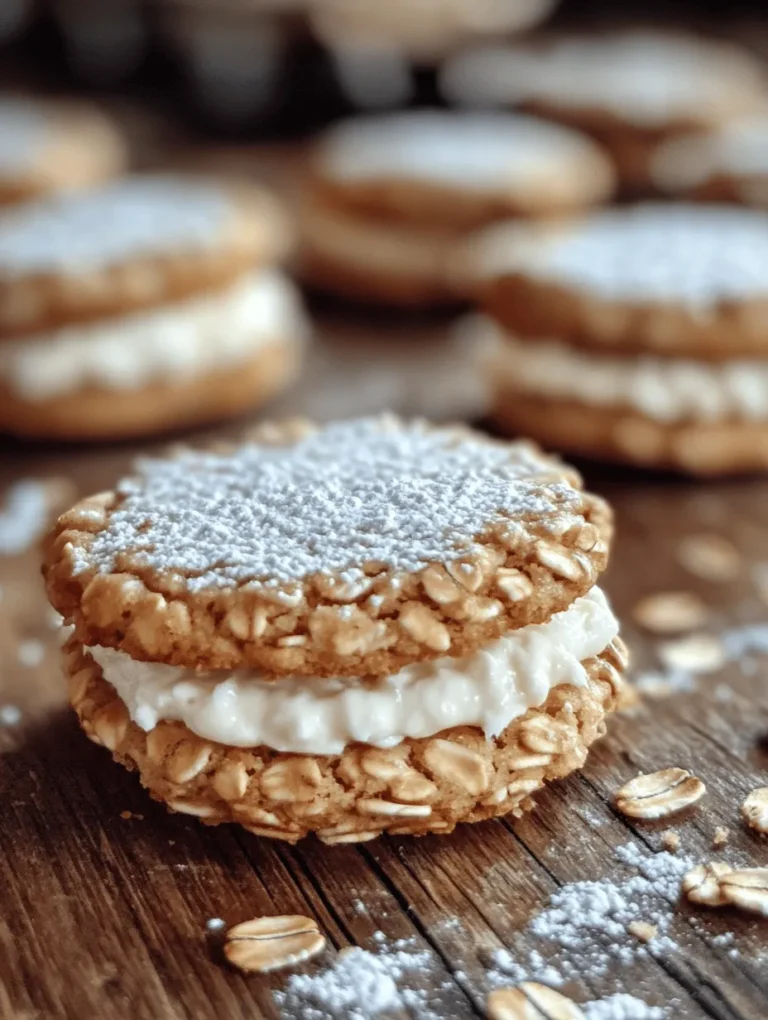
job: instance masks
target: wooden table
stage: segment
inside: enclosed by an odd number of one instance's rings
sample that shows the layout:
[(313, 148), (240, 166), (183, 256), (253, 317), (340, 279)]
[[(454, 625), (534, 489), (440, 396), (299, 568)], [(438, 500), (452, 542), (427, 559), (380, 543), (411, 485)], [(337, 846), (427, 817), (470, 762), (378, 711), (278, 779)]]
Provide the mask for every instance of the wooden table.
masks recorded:
[[(279, 1016), (271, 995), (286, 979), (242, 975), (223, 964), (218, 937), (205, 930), (209, 917), (235, 922), (262, 914), (303, 913), (316, 917), (331, 947), (308, 971), (328, 966), (336, 949), (353, 943), (375, 951), (375, 931), (429, 952), (430, 963), (408, 979), (427, 991), (432, 1016), (456, 1019), (483, 1016), (486, 971), (492, 951), (512, 944), (555, 889), (566, 883), (617, 874), (616, 848), (629, 842), (655, 850), (661, 846), (661, 828), (627, 821), (609, 806), (613, 791), (634, 774), (676, 764), (690, 768), (707, 783), (708, 795), (693, 812), (674, 821), (685, 855), (708, 860), (715, 826), (731, 828), (730, 843), (721, 858), (768, 864), (768, 844), (742, 826), (737, 808), (748, 791), (767, 782), (768, 670), (763, 660), (749, 677), (734, 662), (714, 677), (700, 678), (695, 692), (648, 700), (635, 712), (614, 718), (607, 738), (596, 746), (583, 773), (551, 787), (538, 798), (538, 810), (519, 821), (499, 821), (460, 829), (448, 838), (383, 838), (369, 844), (327, 847), (308, 839), (293, 849), (229, 826), (210, 829), (152, 803), (132, 776), (84, 738), (66, 706), (53, 630), (39, 578), (37, 553), (32, 550), (16, 557), (0, 557), (0, 702), (21, 708), (20, 724), (0, 726), (0, 1016), (5, 1020), (243, 1020)], [(698, 590), (713, 608), (717, 629), (764, 618), (768, 612), (756, 597), (749, 570), (768, 556), (767, 484), (758, 480), (706, 486), (668, 479), (591, 469), (587, 477), (618, 509), (620, 536), (607, 586), (621, 614), (639, 666), (652, 665), (654, 641), (632, 629), (629, 611), (640, 595), (671, 589)], [(564, 986), (580, 1002), (622, 990), (664, 1007), (673, 1019), (764, 1020), (768, 1007), (768, 922), (680, 904), (671, 930), (679, 950), (622, 967)], [(436, 415), (459, 412), (465, 374), (458, 361), (444, 357), (438, 380), (443, 324), (406, 328), (395, 323), (371, 329), (328, 317), (304, 383), (268, 411), (281, 414), (308, 408), (324, 419), (392, 404), (409, 414), (425, 406)], [(0, 488), (22, 477), (68, 476), (81, 494), (109, 487), (138, 451), (132, 447), (54, 449), (8, 443), (0, 448)], [(698, 582), (679, 567), (674, 552), (681, 537), (700, 530), (730, 536), (744, 554), (744, 576), (732, 585)], [(39, 667), (20, 664), (20, 642), (43, 641), (46, 655)], [(434, 402), (452, 376), (459, 384), (446, 405)], [(712, 945), (712, 937), (734, 931), (734, 945)]]

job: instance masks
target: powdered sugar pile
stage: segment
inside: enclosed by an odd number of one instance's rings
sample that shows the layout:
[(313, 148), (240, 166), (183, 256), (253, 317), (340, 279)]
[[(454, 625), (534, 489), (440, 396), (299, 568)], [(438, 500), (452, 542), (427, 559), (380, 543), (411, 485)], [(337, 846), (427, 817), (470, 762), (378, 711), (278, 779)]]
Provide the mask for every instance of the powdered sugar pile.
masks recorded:
[(0, 275), (11, 276), (22, 274), (99, 267), (140, 255), (194, 248), (209, 248), (217, 243), (220, 229), (231, 207), (227, 194), (213, 183), (170, 176), (139, 176), (125, 179), (88, 193), (60, 197), (6, 214), (0, 226)]
[(343, 571), (344, 580), (360, 576), (360, 566), (374, 560), (398, 570), (416, 571), (430, 562), (456, 559), (473, 548), (474, 538), (491, 523), (577, 507), (582, 498), (565, 482), (552, 480), (552, 466), (526, 446), (501, 444), (466, 438), (451, 430), (434, 430), (419, 421), (405, 426), (385, 417), (332, 424), (287, 447), (247, 445), (228, 455), (188, 452), (173, 461), (145, 461), (140, 466), (144, 478), (123, 482), (119, 489), (127, 498), (76, 565), (81, 570), (93, 565), (105, 573), (112, 570), (121, 551), (140, 550), (139, 563), (156, 569), (181, 571), (191, 576), (189, 589), (227, 588), (253, 579), (274, 584), (302, 578), (313, 573)]
[[(550, 984), (607, 973), (615, 964), (626, 965), (650, 955), (661, 955), (676, 950), (676, 944), (668, 935), (683, 874), (693, 865), (690, 859), (665, 852), (648, 854), (634, 844), (626, 844), (616, 850), (617, 859), (635, 873), (612, 879), (607, 878), (568, 884), (552, 894), (548, 906), (533, 918), (524, 933), (541, 941), (540, 951), (497, 950), (493, 958), (495, 968), (489, 975), (489, 983), (494, 987), (531, 978)], [(634, 920), (657, 926), (657, 935), (645, 946), (627, 930)]]
[(650, 1006), (642, 1000), (628, 994), (620, 993), (603, 999), (584, 1004), (583, 1009), (587, 1020), (664, 1020), (667, 1015), (666, 1011), (660, 1007)]
[(0, 555), (15, 555), (24, 551), (42, 534), (47, 524), (49, 509), (49, 498), (47, 490), (43, 483), (31, 479), (17, 482), (7, 491), (4, 505), (0, 509)]
[(414, 951), (412, 940), (398, 940), (388, 946), (382, 932), (374, 936), (380, 950), (375, 954), (355, 946), (340, 953), (330, 968), (314, 974), (295, 974), (290, 977), (284, 991), (274, 994), (282, 1016), (291, 1020), (336, 1020), (340, 1017), (350, 1020), (367, 1020), (382, 1013), (402, 1009), (410, 1009), (422, 1020), (440, 1020), (429, 1008), (427, 994), (414, 989), (400, 989), (397, 983), (410, 973), (421, 971), (433, 962), (433, 956), (427, 951)]
[(529, 227), (503, 226), (490, 232), (481, 252), (482, 271), (491, 276), (500, 271), (518, 269), (531, 276), (581, 289), (607, 300), (671, 302), (696, 310), (711, 308), (722, 301), (764, 298), (768, 292), (768, 214), (736, 207), (648, 203), (597, 213), (575, 228), (557, 236), (531, 236)]

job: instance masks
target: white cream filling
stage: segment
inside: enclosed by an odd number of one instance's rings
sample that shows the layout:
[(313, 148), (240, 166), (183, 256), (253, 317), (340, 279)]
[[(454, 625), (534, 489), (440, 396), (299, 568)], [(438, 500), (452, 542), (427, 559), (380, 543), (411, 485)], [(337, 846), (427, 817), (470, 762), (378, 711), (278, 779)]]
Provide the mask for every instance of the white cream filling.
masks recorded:
[(245, 361), (260, 347), (271, 342), (292, 341), (304, 333), (305, 323), (297, 290), (279, 271), (253, 271), (222, 291), (127, 316), (68, 327), (0, 343), (0, 378), (20, 397), (34, 401), (72, 393), (90, 385), (111, 390), (130, 390), (159, 379), (183, 380), (219, 368)]
[(247, 747), (266, 745), (278, 751), (327, 755), (340, 754), (352, 741), (388, 748), (407, 738), (426, 738), (452, 726), (478, 726), (492, 739), (530, 708), (543, 704), (552, 688), (565, 683), (584, 688), (588, 677), (582, 661), (601, 653), (618, 633), (618, 624), (601, 589), (595, 588), (545, 623), (517, 629), (463, 658), (445, 657), (409, 666), (369, 688), (352, 679), (289, 678), (269, 682), (250, 672), (199, 673), (170, 665), (135, 661), (123, 652), (97, 646), (88, 649), (130, 712), (131, 717), (143, 730), (150, 731), (161, 720), (179, 720), (199, 736), (219, 743)]
[(713, 422), (735, 418), (750, 421), (768, 421), (768, 362), (755, 360), (713, 362), (644, 356), (626, 357), (590, 353), (557, 340), (539, 339), (524, 342), (499, 331), (491, 322), (483, 325), (490, 335), (495, 329), (498, 342), (490, 356), (490, 374), (501, 384), (519, 392), (550, 398), (571, 400), (594, 407), (623, 407), (632, 409), (655, 421), (673, 423), (688, 420)]

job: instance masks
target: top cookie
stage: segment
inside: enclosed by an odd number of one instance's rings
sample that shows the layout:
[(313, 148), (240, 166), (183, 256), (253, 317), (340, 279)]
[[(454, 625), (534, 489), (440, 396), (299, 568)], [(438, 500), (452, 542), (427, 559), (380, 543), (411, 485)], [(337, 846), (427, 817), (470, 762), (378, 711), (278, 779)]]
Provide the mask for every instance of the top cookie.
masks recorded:
[(638, 129), (658, 131), (717, 124), (752, 109), (766, 97), (766, 80), (758, 62), (746, 52), (732, 45), (679, 34), (644, 31), (625, 31), (601, 35), (557, 37), (537, 43), (483, 47), (460, 54), (448, 62), (442, 73), (442, 90), (449, 99), (462, 103), (522, 104), (581, 126), (631, 125)]
[(81, 103), (35, 99), (18, 96), (1, 96), (0, 101), (0, 205), (24, 201), (56, 191), (90, 187), (122, 172), (125, 168), (127, 153), (121, 136), (111, 121), (96, 109)]
[(651, 175), (654, 183), (659, 190), (670, 194), (741, 202), (748, 205), (768, 206), (768, 114), (763, 114), (732, 122), (713, 132), (692, 134), (670, 139), (658, 147), (651, 164)]
[(608, 161), (591, 141), (568, 129), (523, 115), (422, 110), (374, 117), (355, 118), (335, 126), (320, 139), (313, 164), (316, 185), (331, 196), (335, 202), (384, 218), (459, 227), (471, 226), (505, 215), (538, 215), (581, 207), (606, 199), (613, 189), (613, 171)]
[(388, 675), (408, 663), (447, 654), (460, 656), (512, 628), (545, 620), (591, 588), (607, 560), (611, 516), (603, 500), (580, 491), (578, 475), (528, 444), (497, 442), (463, 428), (440, 428), (383, 417), (315, 427), (298, 423), (261, 428), (252, 442), (226, 453), (185, 452), (173, 460), (143, 462), (139, 477), (122, 482), (115, 491), (84, 501), (62, 517), (47, 542), (45, 574), (51, 603), (74, 624), (82, 642), (120, 648), (135, 658), (210, 669), (256, 666), (272, 674), (333, 675)]
[(162, 303), (227, 281), (255, 262), (270, 260), (283, 253), (288, 229), (274, 200), (256, 187), (227, 185), (210, 179), (150, 175), (125, 178), (95, 191), (57, 197), (8, 211), (0, 217), (0, 333), (26, 332)]
[(569, 226), (552, 229), (529, 227), (512, 222), (490, 229), (469, 245), (461, 260), (472, 266), (482, 299), (504, 325), (520, 335), (565, 339), (574, 344), (629, 352), (654, 351), (722, 359), (768, 352), (765, 316), (768, 303), (768, 214), (737, 207), (651, 203), (601, 211)]

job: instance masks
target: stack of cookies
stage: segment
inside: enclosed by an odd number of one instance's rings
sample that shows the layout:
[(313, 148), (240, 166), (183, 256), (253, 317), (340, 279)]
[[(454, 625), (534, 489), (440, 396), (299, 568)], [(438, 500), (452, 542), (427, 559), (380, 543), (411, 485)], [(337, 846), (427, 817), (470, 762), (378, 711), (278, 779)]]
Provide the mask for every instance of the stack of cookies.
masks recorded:
[(511, 223), (491, 229), (470, 246), (466, 257), (476, 270), (478, 298), (491, 318), (490, 378), (495, 391), (495, 418), (504, 429), (530, 435), (553, 448), (640, 465), (711, 475), (768, 468), (768, 214), (736, 206), (649, 203), (598, 212), (571, 226), (549, 231)]
[(235, 821), (259, 835), (294, 841), (313, 831), (326, 843), (355, 843), (389, 832), (423, 834), (532, 807), (531, 793), (584, 764), (588, 746), (605, 731), (605, 715), (616, 706), (626, 659), (616, 620), (596, 582), (606, 565), (611, 537), (610, 508), (582, 490), (576, 473), (526, 443), (506, 444), (466, 430), (382, 418), (351, 421), (318, 429), (305, 424), (263, 426), (247, 445), (215, 453), (189, 452), (140, 464), (140, 474), (109, 492), (83, 501), (61, 517), (46, 544), (45, 574), (49, 598), (73, 629), (64, 651), (72, 702), (86, 734), (139, 774), (152, 795), (170, 808), (212, 824)]
[(433, 305), (457, 300), (449, 270), (455, 250), (473, 229), (504, 217), (540, 218), (566, 214), (605, 200), (613, 190), (613, 173), (608, 161), (591, 141), (568, 129), (525, 116), (500, 113), (476, 114), (426, 110), (354, 119), (333, 127), (317, 145), (300, 213), (302, 275), (312, 286), (351, 298), (412, 307)]
[(54, 192), (94, 186), (123, 172), (126, 161), (126, 149), (120, 134), (110, 121), (96, 109), (81, 103), (34, 99), (29, 97), (7, 95), (0, 97), (0, 206), (41, 198)]
[(305, 324), (293, 286), (272, 265), (286, 250), (288, 231), (281, 211), (270, 196), (253, 186), (238, 186), (200, 178), (148, 176), (122, 179), (104, 188), (25, 205), (0, 216), (0, 430), (20, 435), (65, 439), (117, 439), (199, 424), (242, 412), (278, 391), (295, 373)]
[(689, 135), (672, 139), (660, 146), (654, 155), (651, 168), (654, 185), (664, 194), (680, 198), (710, 201), (723, 201), (762, 207), (768, 207), (768, 113), (764, 112), (760, 115), (733, 121), (710, 133)]
[(763, 106), (768, 95), (766, 76), (759, 62), (747, 52), (730, 44), (679, 34), (645, 31), (623, 31), (585, 36), (562, 36), (508, 46), (488, 46), (466, 51), (448, 61), (442, 72), (442, 92), (450, 99), (461, 104), (515, 106), (584, 131), (600, 143), (613, 159), (622, 185), (629, 190), (646, 190), (653, 186), (652, 159), (658, 146), (673, 137), (716, 129)]

